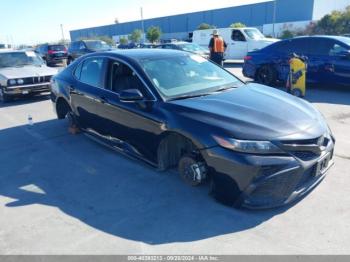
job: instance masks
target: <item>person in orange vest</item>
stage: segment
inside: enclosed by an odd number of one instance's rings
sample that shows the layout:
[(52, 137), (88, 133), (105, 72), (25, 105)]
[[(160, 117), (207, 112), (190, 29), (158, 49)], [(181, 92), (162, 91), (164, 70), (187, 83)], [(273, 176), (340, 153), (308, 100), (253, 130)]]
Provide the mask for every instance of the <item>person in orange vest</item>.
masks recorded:
[(227, 45), (223, 38), (219, 36), (219, 34), (218, 30), (215, 29), (212, 34), (213, 36), (210, 41), (209, 45), (210, 55), (210, 60), (217, 64), (223, 67), (224, 53), (227, 47)]

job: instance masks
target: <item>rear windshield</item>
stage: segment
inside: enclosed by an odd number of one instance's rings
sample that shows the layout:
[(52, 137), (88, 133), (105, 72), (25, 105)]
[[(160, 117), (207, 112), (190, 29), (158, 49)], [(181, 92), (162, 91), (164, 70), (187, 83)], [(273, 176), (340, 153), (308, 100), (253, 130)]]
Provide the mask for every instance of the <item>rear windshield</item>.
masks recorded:
[(63, 45), (52, 45), (48, 47), (49, 50), (56, 51), (64, 51), (65, 50), (65, 46)]

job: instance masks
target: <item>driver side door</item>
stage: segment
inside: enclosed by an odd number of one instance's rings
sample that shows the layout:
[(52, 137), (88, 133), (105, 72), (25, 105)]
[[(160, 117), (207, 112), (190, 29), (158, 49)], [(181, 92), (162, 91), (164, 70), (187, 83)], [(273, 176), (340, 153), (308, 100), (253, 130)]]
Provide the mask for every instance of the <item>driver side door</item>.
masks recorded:
[[(101, 136), (108, 140), (111, 145), (129, 154), (149, 160), (153, 163), (156, 163), (156, 153), (158, 142), (158, 136), (162, 131), (162, 123), (157, 114), (155, 98), (135, 71), (129, 66), (123, 62), (110, 59), (108, 63), (108, 68), (104, 88), (99, 91), (101, 92), (100, 101), (96, 107), (96, 114), (98, 115), (100, 126), (98, 130)], [(140, 91), (144, 100), (136, 101), (123, 101), (120, 97), (123, 91), (132, 89), (136, 89)]]
[(228, 47), (227, 53), (228, 52), (231, 59), (243, 59), (246, 55), (248, 51), (248, 43), (245, 37), (240, 30), (234, 30), (236, 29), (232, 30), (231, 39), (232, 40)]

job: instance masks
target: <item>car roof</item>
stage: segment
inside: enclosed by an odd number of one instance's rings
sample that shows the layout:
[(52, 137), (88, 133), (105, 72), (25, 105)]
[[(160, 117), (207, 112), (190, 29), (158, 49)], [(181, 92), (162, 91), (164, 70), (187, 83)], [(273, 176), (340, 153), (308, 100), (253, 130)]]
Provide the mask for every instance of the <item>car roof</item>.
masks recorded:
[(182, 55), (188, 55), (188, 52), (180, 51), (181, 50), (165, 49), (158, 49), (154, 48), (156, 49), (119, 49), (111, 51), (99, 53), (99, 52), (93, 54), (99, 55), (102, 54), (114, 55), (113, 54), (117, 56), (131, 59), (136, 60), (150, 59), (168, 57), (172, 57)]
[(315, 35), (313, 36), (303, 36), (295, 37), (294, 39), (311, 38), (320, 38), (336, 40), (343, 42), (347, 42), (346, 43), (349, 41), (347, 37), (343, 36), (339, 36), (325, 35)]

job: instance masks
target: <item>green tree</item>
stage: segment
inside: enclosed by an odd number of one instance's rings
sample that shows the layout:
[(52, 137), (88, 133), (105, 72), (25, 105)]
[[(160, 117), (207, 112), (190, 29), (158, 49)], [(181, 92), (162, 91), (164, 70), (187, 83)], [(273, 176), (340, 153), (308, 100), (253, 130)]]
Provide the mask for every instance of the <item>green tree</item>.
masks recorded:
[(307, 30), (306, 34), (318, 34), (339, 35), (349, 33), (350, 29), (350, 6), (349, 6), (343, 11), (334, 11), (329, 14), (326, 15), (320, 20), (312, 27)]
[(201, 23), (198, 27), (197, 29), (200, 30), (204, 30), (217, 28), (215, 26), (205, 23)]
[(230, 28), (241, 28), (248, 27), (246, 25), (240, 22), (235, 22), (237, 23), (232, 23), (230, 26)]
[(129, 40), (135, 43), (141, 42), (140, 41), (142, 37), (142, 31), (138, 29), (135, 29), (131, 34), (129, 37)]
[(280, 38), (283, 39), (289, 39), (295, 37), (295, 33), (290, 30), (284, 30), (281, 35)]
[(157, 42), (160, 38), (161, 34), (162, 34), (160, 28), (158, 27), (153, 26), (149, 28), (148, 28), (147, 32), (146, 37), (149, 42), (153, 43)]
[(124, 45), (128, 43), (128, 39), (125, 37), (121, 37), (119, 40), (120, 44), (123, 44)]

